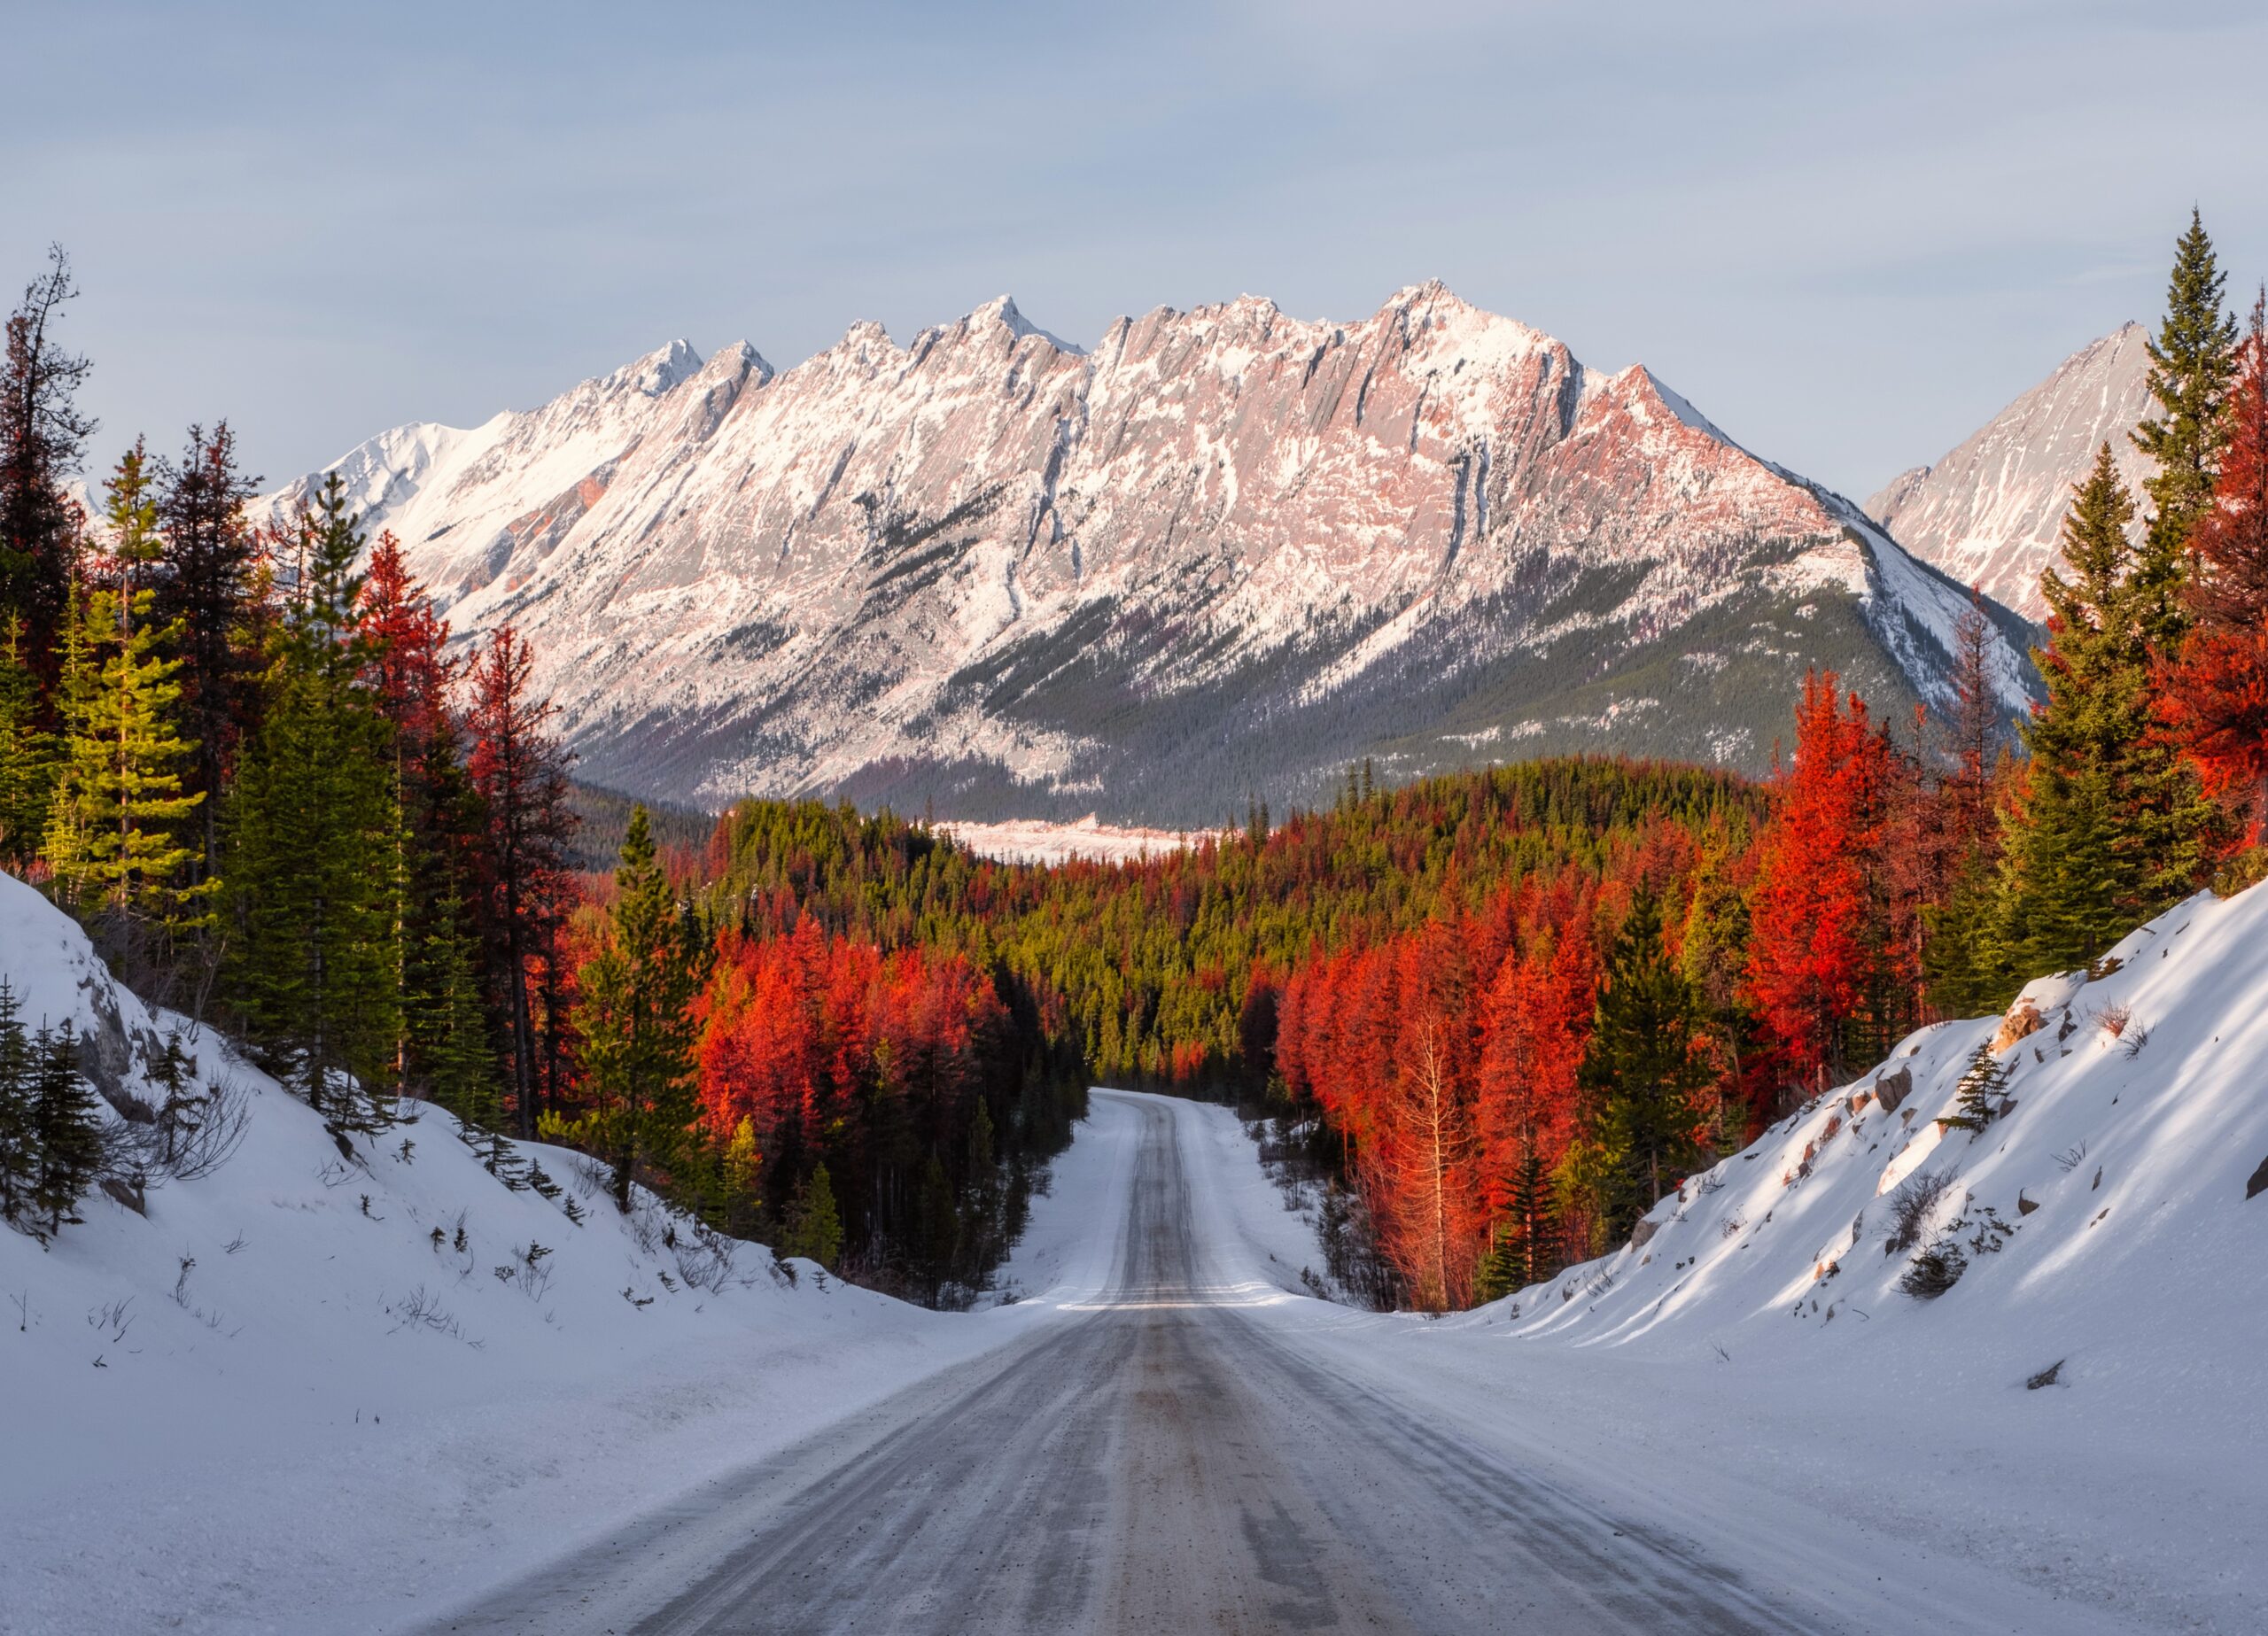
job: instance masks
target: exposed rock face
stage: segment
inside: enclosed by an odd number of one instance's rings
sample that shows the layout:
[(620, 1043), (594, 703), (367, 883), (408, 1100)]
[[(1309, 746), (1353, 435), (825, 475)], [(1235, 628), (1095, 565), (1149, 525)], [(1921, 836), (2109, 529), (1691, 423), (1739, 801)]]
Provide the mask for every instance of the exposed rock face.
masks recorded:
[[(462, 632), (512, 622), (530, 637), (588, 778), (684, 799), (821, 792), (974, 818), (1008, 814), (1209, 824), (1241, 810), (1247, 793), (1312, 799), (1363, 754), (1396, 776), (1546, 752), (1604, 748), (1764, 768), (1807, 665), (1831, 664), (1886, 710), (1940, 692), (1961, 589), (1907, 557), (1850, 504), (1743, 450), (1640, 367), (1601, 376), (1549, 337), (1420, 285), (1355, 325), (1296, 321), (1259, 299), (1119, 321), (1085, 353), (1029, 325), (1006, 298), (898, 347), (874, 324), (784, 374), (742, 345), (702, 361), (680, 343), (539, 409), (470, 430), (400, 428), (339, 462), (374, 526), (392, 528)], [(2017, 622), (2005, 616), (1993, 656), (2012, 709), (2031, 686)]]
[(2150, 467), (2129, 436), (2148, 410), (2147, 337), (2140, 325), (2131, 322), (2074, 354), (1936, 464), (1903, 472), (1868, 501), (1866, 510), (1914, 554), (2030, 618), (2044, 621), (2047, 611), (2038, 590), (2041, 572), (2056, 559), (2061, 529), (2072, 486), (2084, 477), (2101, 444), (2109, 442), (2124, 480), (2137, 492)]

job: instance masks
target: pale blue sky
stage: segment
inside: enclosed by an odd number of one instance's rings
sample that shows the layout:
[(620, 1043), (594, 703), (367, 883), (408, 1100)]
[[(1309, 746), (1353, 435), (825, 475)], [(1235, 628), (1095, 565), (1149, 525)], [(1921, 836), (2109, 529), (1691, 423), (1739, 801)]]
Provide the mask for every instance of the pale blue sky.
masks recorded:
[(68, 334), (93, 356), (102, 459), (138, 429), (169, 451), (189, 420), (232, 419), (255, 469), (281, 478), (409, 418), (473, 423), (502, 407), (526, 407), (680, 334), (705, 352), (743, 336), (784, 368), (871, 317), (900, 339), (1007, 291), (1037, 323), (1084, 343), (1115, 314), (1262, 292), (1301, 316), (1365, 316), (1396, 286), (1438, 275), (1469, 299), (1555, 333), (1595, 366), (1644, 361), (1751, 447), (1860, 497), (1900, 467), (1935, 457), (2073, 348), (2129, 317), (2155, 318), (2171, 242), (2197, 201), (2240, 287), (2268, 270), (2266, 9), (2256, 4), (1902, 0), (1896, 4), (1303, 4), (666, 5), (143, 5), (80, 0), (12, 19), (9, 43), (36, 63), (0, 94), (0, 275), (19, 285), (51, 237), (72, 249), (85, 290)]

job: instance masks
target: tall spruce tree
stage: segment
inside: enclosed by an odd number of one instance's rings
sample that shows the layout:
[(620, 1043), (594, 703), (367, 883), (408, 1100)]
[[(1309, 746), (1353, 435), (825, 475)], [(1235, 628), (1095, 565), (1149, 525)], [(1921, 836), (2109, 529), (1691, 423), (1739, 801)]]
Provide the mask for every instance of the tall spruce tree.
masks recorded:
[(195, 877), (213, 879), (219, 867), (221, 812), (226, 775), (252, 715), (259, 657), (252, 614), (260, 586), (258, 535), (245, 510), (260, 480), (237, 469), (233, 431), (223, 421), (208, 434), (193, 424), (181, 463), (167, 469), (159, 506), (163, 531), (162, 570), (156, 582), (158, 618), (178, 632), (175, 647), (182, 662), (186, 721), (198, 749), (187, 787), (203, 795)]
[(2224, 305), (2225, 278), (2199, 213), (2194, 209), (2191, 225), (2178, 243), (2159, 334), (2148, 343), (2151, 366), (2146, 382), (2155, 409), (2132, 433), (2134, 444), (2155, 461), (2155, 472), (2143, 485), (2152, 508), (2134, 580), (2145, 635), (2163, 656), (2171, 657), (2184, 623), (2179, 592), (2186, 577), (2189, 531), (2210, 507), (2220, 452), (2225, 440), (2225, 409), (2236, 364), (2237, 323)]
[(243, 756), (223, 859), (230, 911), (229, 964), (245, 1033), (268, 1067), (297, 1087), (338, 1129), (369, 1123), (376, 1111), (354, 1089), (387, 1083), (399, 1031), (392, 858), (395, 815), (390, 790), (388, 726), (362, 683), (366, 657), (356, 624), (362, 582), (353, 567), (364, 544), (335, 473), (296, 528), (294, 558), (268, 668), (264, 719)]
[(22, 870), (37, 856), (46, 835), (55, 771), (55, 736), (41, 725), (39, 687), (27, 648), (26, 630), (21, 616), (11, 611), (0, 616), (0, 866)]
[(96, 1097), (78, 1066), (78, 1040), (68, 1021), (58, 1031), (42, 1026), (33, 1037), (30, 1108), (35, 1149), (35, 1171), (27, 1205), (35, 1222), (44, 1216), (44, 1231), (50, 1236), (77, 1220), (75, 1206), (101, 1172), (105, 1144)]
[(616, 876), (617, 895), (602, 950), (584, 967), (576, 1027), (582, 1041), (586, 1091), (595, 1105), (585, 1136), (610, 1167), (617, 1208), (627, 1213), (633, 1180), (642, 1164), (667, 1163), (685, 1142), (695, 1115), (692, 1091), (694, 1030), (689, 1010), (700, 981), (697, 937), (656, 857), (647, 810), (633, 806)]
[(1659, 901), (1643, 888), (1635, 896), (1609, 957), (1591, 1040), (1577, 1080), (1589, 1104), (1590, 1138), (1599, 1150), (1607, 1172), (1599, 1205), (1607, 1237), (1619, 1237), (1659, 1196), (1666, 1181), (1700, 1155), (1692, 1136), (1700, 1116), (1695, 1099), (1710, 1077), (1696, 1050), (1704, 1022), (1697, 997), (1666, 950)]
[(38, 1146), (34, 1103), (35, 1064), (30, 1041), (20, 1017), (20, 1000), (8, 979), (0, 975), (0, 1219), (13, 1223), (28, 1209), (37, 1178)]
[(2033, 653), (2047, 687), (2048, 700), (2021, 728), (2031, 762), (2004, 811), (2004, 842), (1995, 936), (2000, 967), (2017, 975), (2085, 964), (2135, 924), (2182, 896), (2202, 860), (2202, 840), (2178, 848), (2169, 838), (2162, 797), (2175, 753), (2151, 728), (2152, 663), (2143, 610), (2154, 590), (2140, 581), (2127, 530), (2135, 508), (2104, 444), (2088, 477), (2077, 487), (2062, 532), (2063, 571), (2050, 568), (2041, 586), (2051, 610), (2048, 647)]
[(177, 940), (207, 923), (209, 892), (189, 879), (193, 849), (181, 839), (203, 796), (183, 790), (182, 771), (192, 751), (175, 729), (180, 663), (164, 654), (175, 632), (153, 624), (151, 592), (144, 581), (157, 554), (156, 514), (147, 462), (138, 444), (123, 457), (106, 490), (113, 582), (87, 597), (79, 639), (72, 643), (59, 695), (65, 732), (50, 810), (49, 855), (58, 897), (88, 920), (100, 945), (130, 982), (145, 989), (169, 969)]
[(532, 690), (532, 651), (511, 625), (498, 628), (470, 667), (467, 728), (473, 741), (467, 769), (481, 816), (481, 909), (510, 1056), (514, 1113), (521, 1136), (533, 1136), (542, 1089), (555, 1077), (558, 1053), (559, 936), (571, 897), (564, 854), (576, 821), (567, 804), (567, 753), (550, 733), (553, 707)]

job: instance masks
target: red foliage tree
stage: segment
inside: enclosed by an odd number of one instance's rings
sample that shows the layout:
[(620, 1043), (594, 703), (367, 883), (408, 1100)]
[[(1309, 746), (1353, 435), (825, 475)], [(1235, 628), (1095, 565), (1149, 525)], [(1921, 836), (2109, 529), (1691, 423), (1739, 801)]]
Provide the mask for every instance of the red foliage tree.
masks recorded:
[(2227, 438), (2211, 508), (2191, 533), (2194, 566), (2186, 594), (2194, 624), (2177, 658), (2159, 671), (2158, 714), (2196, 767), (2209, 792), (2238, 804), (2247, 821), (2244, 841), (2257, 845), (2268, 826), (2268, 307), (2256, 302), (2227, 414)]
[(1899, 1019), (1912, 1016), (1917, 946), (1907, 927), (1917, 904), (1894, 867), (1894, 817), (1911, 797), (1907, 768), (1885, 736), (1872, 730), (1864, 702), (1852, 694), (1845, 706), (1833, 672), (1808, 676), (1798, 710), (1795, 762), (1781, 775), (1781, 804), (1759, 841), (1759, 867), (1746, 967), (1748, 990), (1784, 1083), (1817, 1087), (1845, 1067), (1848, 1046), (1865, 1051), (1886, 1045)]

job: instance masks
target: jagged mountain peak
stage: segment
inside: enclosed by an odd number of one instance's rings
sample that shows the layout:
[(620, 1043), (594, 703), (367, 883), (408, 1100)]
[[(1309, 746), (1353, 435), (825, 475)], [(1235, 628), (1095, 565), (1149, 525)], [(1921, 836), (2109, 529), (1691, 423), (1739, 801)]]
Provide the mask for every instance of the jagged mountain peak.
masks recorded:
[(2038, 584), (2054, 556), (2072, 486), (2083, 478), (2101, 444), (2109, 443), (2123, 478), (2137, 492), (2150, 467), (2129, 435), (2148, 412), (2148, 331), (2131, 321), (2079, 348), (1981, 428), (1934, 463), (1903, 471), (1869, 499), (1865, 508), (1919, 557), (2035, 620), (2047, 616)]
[[(809, 791), (936, 808), (949, 817), (1084, 815), (1174, 823), (1216, 821), (1249, 790), (1309, 796), (1363, 754), (1401, 773), (1543, 751), (1599, 748), (1765, 766), (1806, 667), (1827, 663), (1886, 703), (1941, 693), (1948, 633), (1966, 599), (1832, 496), (1743, 449), (1644, 368), (1588, 374), (1562, 343), (1424, 283), (1355, 322), (1294, 319), (1259, 296), (1115, 321), (1089, 354), (1040, 332), (1006, 296), (899, 346), (874, 322), (776, 376), (750, 349), (730, 347), (695, 370), (689, 347), (656, 396), (585, 387), (464, 433), (430, 426), (362, 446), (360, 494), (469, 635), (509, 619), (528, 635), (589, 776), (620, 787), (703, 800)], [(2023, 660), (2000, 655), (2020, 703)]]

